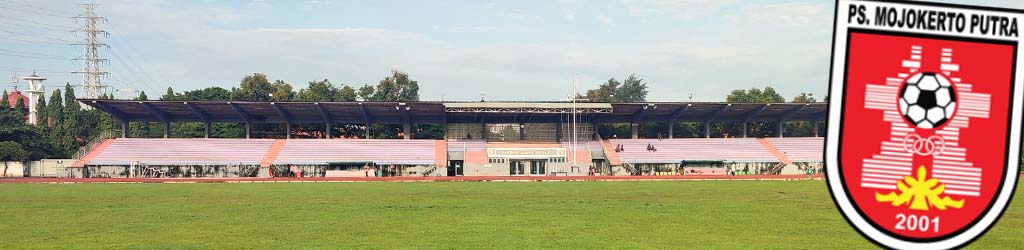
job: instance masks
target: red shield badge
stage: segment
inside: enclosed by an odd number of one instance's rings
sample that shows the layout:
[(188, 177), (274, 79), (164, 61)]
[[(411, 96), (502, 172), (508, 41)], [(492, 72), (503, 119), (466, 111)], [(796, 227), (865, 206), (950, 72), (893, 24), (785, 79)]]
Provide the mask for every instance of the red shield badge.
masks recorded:
[(889, 248), (908, 249), (944, 249), (960, 247), (974, 240), (991, 227), (1007, 206), (1017, 184), (1020, 154), (1022, 78), (1019, 74), (1020, 42), (1017, 19), (1023, 16), (1018, 10), (913, 2), (841, 1), (837, 2), (831, 74), (829, 128), (826, 144), (826, 171), (828, 184), (834, 200), (850, 224), (871, 241)]

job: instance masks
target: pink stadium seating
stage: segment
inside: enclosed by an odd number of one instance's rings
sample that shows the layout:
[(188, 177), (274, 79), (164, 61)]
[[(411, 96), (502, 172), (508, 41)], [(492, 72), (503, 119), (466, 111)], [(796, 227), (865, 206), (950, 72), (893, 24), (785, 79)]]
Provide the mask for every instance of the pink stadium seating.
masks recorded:
[(133, 138), (120, 138), (115, 140), (85, 164), (92, 165), (130, 165), (133, 160), (148, 165), (222, 165), (245, 164), (258, 164), (273, 143), (274, 139), (155, 139)]
[(382, 165), (392, 164), (401, 165), (433, 165), (437, 156), (435, 150), (436, 140), (394, 140), (384, 139), (362, 140), (330, 140), (308, 139), (293, 139), (287, 141), (275, 160), (275, 164), (321, 165), (333, 162), (372, 162)]
[(766, 138), (770, 143), (794, 162), (819, 162), (823, 161), (824, 138), (820, 137), (793, 137), (789, 138)]
[[(577, 144), (578, 149), (580, 150), (599, 151), (603, 150), (602, 147), (598, 141), (578, 141)], [(567, 149), (572, 147), (570, 142), (562, 142), (561, 145)]]
[[(742, 162), (778, 162), (777, 158), (766, 149), (754, 138), (680, 138), (676, 139), (609, 139), (612, 149), (621, 144), (625, 150), (617, 153), (622, 163), (678, 163), (685, 160), (731, 161)], [(646, 150), (648, 144), (652, 145), (657, 149), (656, 153)]]

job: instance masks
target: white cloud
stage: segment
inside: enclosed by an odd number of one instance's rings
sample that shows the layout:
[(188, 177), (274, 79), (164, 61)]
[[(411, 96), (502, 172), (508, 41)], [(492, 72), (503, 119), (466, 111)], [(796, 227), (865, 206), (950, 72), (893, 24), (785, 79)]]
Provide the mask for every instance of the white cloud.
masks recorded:
[[(236, 85), (245, 74), (260, 72), (302, 88), (309, 80), (327, 78), (336, 83), (358, 85), (377, 82), (392, 69), (407, 71), (422, 84), (423, 99), (438, 99), (444, 94), (448, 99), (471, 100), (486, 92), (489, 100), (553, 100), (567, 96), (572, 72), (578, 72), (581, 89), (594, 86), (611, 77), (622, 78), (631, 73), (640, 73), (651, 84), (651, 100), (683, 100), (688, 93), (695, 93), (695, 100), (721, 101), (730, 90), (773, 84), (787, 97), (809, 91), (823, 93), (826, 87), (831, 18), (831, 3), (779, 2), (740, 4), (733, 0), (662, 0), (650, 1), (626, 0), (628, 9), (600, 9), (588, 4), (577, 6), (558, 6), (542, 13), (527, 8), (504, 15), (490, 12), (482, 13), (495, 18), (451, 24), (430, 19), (420, 25), (377, 26), (353, 24), (349, 26), (320, 26), (316, 23), (274, 21), (283, 18), (258, 7), (211, 5), (191, 5), (155, 0), (127, 3), (111, 0), (101, 10), (111, 21), (113, 35), (131, 35), (142, 53), (150, 55), (144, 68), (157, 78), (167, 80), (147, 91), (160, 93), (171, 83), (178, 91), (214, 85), (229, 88)], [(576, 20), (577, 14), (588, 22), (625, 26), (639, 19), (646, 22), (641, 28), (668, 28), (662, 33), (639, 33), (601, 29), (595, 35), (584, 29), (567, 29), (555, 25), (538, 27), (534, 15), (544, 15), (550, 19)], [(699, 15), (715, 22), (708, 26), (681, 26), (677, 24)], [(498, 4), (492, 6), (494, 11), (516, 9)], [(780, 14), (766, 15), (759, 12), (770, 11)]]

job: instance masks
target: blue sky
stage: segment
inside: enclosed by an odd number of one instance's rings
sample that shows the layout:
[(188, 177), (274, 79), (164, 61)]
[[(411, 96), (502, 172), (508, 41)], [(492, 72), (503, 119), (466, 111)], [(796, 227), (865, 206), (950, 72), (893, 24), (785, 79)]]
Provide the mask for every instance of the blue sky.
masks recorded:
[[(103, 68), (112, 74), (105, 82), (113, 86), (119, 99), (133, 94), (132, 89), (145, 90), (150, 97), (160, 96), (169, 85), (178, 91), (214, 86), (229, 88), (247, 74), (257, 72), (291, 83), (296, 89), (305, 87), (308, 81), (327, 78), (336, 84), (359, 85), (376, 83), (394, 69), (405, 71), (421, 84), (422, 100), (477, 100), (482, 93), (490, 100), (559, 100), (569, 96), (574, 72), (581, 92), (613, 77), (621, 79), (634, 72), (648, 81), (651, 101), (683, 101), (692, 93), (695, 101), (722, 101), (730, 90), (773, 86), (789, 99), (804, 91), (823, 98), (827, 85), (833, 1), (642, 0), (584, 1), (334, 1), (328, 0), (294, 1), (257, 0), (247, 1), (213, 1), (101, 0), (97, 13), (110, 19), (100, 27), (110, 31), (109, 48), (99, 53), (112, 61)], [(79, 57), (82, 50), (65, 44), (82, 39), (65, 30), (81, 25), (66, 17), (80, 13), (80, 7), (69, 1), (0, 0), (0, 81), (7, 83), (12, 75), (26, 75), (34, 69), (49, 79), (47, 91), (66, 82), (81, 83), (81, 76), (69, 74), (81, 66), (65, 58)], [(1021, 0), (959, 1), (974, 4), (1024, 8)]]

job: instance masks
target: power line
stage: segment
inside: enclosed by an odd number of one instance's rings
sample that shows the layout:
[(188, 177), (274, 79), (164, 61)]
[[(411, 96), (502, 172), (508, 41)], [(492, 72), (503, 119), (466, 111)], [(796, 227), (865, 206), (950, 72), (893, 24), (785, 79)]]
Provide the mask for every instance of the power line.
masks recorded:
[(25, 52), (13, 50), (8, 49), (0, 48), (0, 51), (6, 51), (10, 53), (15, 53), (33, 55), (37, 56), (54, 57), (59, 57), (61, 56), (46, 54), (30, 52)]
[[(35, 10), (22, 7), (20, 8), (10, 8), (10, 6), (5, 7), (2, 5), (0, 5), (0, 9), (7, 9), (12, 11), (16, 11), (27, 12), (34, 14), (50, 16), (57, 17), (67, 17), (65, 16), (61, 16), (49, 13), (47, 13)], [(6, 1), (0, 1), (1, 2), (8, 2)]]
[(25, 58), (45, 59), (62, 60), (74, 60), (71, 58), (52, 57), (46, 56), (40, 56), (24, 55), (14, 54), (4, 53), (0, 53), (0, 56), (9, 56)]
[(143, 85), (148, 89), (152, 90), (152, 86), (146, 81), (139, 81), (141, 77), (152, 83), (156, 83), (155, 79), (150, 76), (142, 67), (141, 65), (135, 62), (132, 62), (132, 58), (127, 55), (119, 55), (118, 50), (112, 48), (111, 53), (118, 62), (132, 74), (136, 76), (135, 79), (137, 83), (141, 83)]
[(51, 15), (60, 17), (64, 17), (71, 16), (71, 14), (69, 13), (65, 13), (57, 11), (53, 9), (45, 8), (32, 5), (24, 3), (8, 0), (0, 0), (1, 1), (10, 3), (21, 6), (24, 8), (28, 8), (37, 10), (52, 13), (50, 14), (43, 14), (46, 15)]
[(43, 41), (38, 41), (26, 39), (24, 39), (9, 37), (0, 36), (0, 39), (3, 39), (17, 41), (31, 43), (41, 43), (45, 44), (64, 45), (69, 45), (66, 43), (62, 43)]
[[(116, 42), (118, 45), (110, 52), (120, 61), (124, 63), (124, 67), (134, 72), (137, 77), (144, 78), (149, 81), (136, 81), (147, 89), (153, 91), (158, 91), (149, 83), (156, 84), (160, 83), (150, 73), (145, 67), (148, 63), (134, 48), (129, 41), (120, 36), (114, 35), (112, 38), (112, 42)], [(117, 23), (111, 23), (111, 28), (117, 28)], [(128, 48), (124, 50), (120, 50), (117, 48)]]
[(45, 69), (35, 69), (25, 68), (6, 66), (0, 66), (0, 70), (6, 71), (27, 72), (49, 73), (56, 74), (69, 74), (72, 72), (68, 71), (56, 71)]
[(70, 30), (76, 29), (73, 27), (63, 26), (44, 23), (34, 21), (10, 16), (0, 15), (0, 19), (4, 18), (7, 19), (13, 20), (40, 25), (49, 26)]
[(0, 32), (6, 33), (23, 36), (32, 37), (44, 38), (45, 39), (64, 42), (70, 43), (74, 43), (76, 41), (67, 40), (59, 38), (49, 37), (47, 36), (33, 35), (22, 33), (6, 30), (4, 30), (0, 29)]
[(0, 23), (17, 26), (33, 29), (45, 29), (57, 31), (72, 31), (68, 29), (63, 29), (45, 26), (38, 25), (38, 26), (14, 22), (0, 20)]

